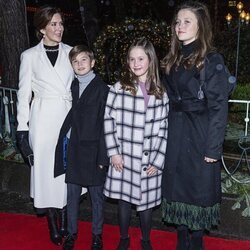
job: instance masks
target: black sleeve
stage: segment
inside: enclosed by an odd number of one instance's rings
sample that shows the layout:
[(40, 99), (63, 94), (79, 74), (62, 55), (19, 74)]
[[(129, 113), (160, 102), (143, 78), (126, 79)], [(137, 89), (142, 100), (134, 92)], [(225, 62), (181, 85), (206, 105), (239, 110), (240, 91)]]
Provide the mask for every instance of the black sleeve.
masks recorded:
[(107, 150), (104, 135), (104, 115), (106, 103), (108, 93), (109, 89), (106, 85), (104, 89), (103, 87), (102, 102), (101, 100), (100, 116), (100, 122), (102, 126), (100, 134), (99, 146), (98, 155), (98, 165), (108, 166), (109, 164), (109, 158), (107, 155)]
[(208, 106), (208, 135), (206, 145), (206, 149), (205, 156), (215, 159), (220, 159), (222, 152), (222, 147), (224, 139), (227, 122), (228, 110), (228, 76), (225, 70), (224, 60), (220, 54), (216, 53), (211, 56), (206, 64), (206, 95)]

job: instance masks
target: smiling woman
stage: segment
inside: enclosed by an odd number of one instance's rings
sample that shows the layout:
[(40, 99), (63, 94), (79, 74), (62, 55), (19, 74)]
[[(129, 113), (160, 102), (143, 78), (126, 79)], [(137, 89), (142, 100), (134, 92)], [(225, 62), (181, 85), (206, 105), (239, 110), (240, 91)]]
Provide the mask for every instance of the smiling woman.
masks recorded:
[(61, 42), (64, 29), (62, 18), (60, 14), (59, 13), (55, 13), (57, 14), (54, 14), (50, 22), (42, 29), (40, 31), (43, 35), (44, 44), (48, 46), (53, 46), (58, 45), (59, 42)]
[[(70, 87), (74, 75), (68, 57), (71, 47), (61, 42), (64, 30), (62, 13), (59, 9), (47, 6), (39, 8), (34, 16), (34, 24), (37, 36), (40, 41), (39, 44), (23, 52), (21, 56), (21, 60), (19, 80), (19, 89), (17, 95), (18, 100), (17, 109), (17, 118), (18, 122), (17, 133), (17, 141), (20, 149), (23, 155), (28, 158), (31, 166), (31, 176), (30, 195), (34, 200), (34, 205), (38, 213), (46, 212), (47, 216), (51, 241), (55, 244), (59, 245), (62, 241), (62, 237), (66, 232), (66, 187), (64, 174), (54, 179), (54, 156), (55, 148), (61, 126), (71, 106), (71, 96)], [(58, 229), (58, 220), (60, 227)]]

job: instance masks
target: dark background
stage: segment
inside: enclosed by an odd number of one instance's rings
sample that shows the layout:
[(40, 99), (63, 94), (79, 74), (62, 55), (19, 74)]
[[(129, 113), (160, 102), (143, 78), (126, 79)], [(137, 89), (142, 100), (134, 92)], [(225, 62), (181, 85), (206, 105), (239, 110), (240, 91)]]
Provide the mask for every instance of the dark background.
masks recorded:
[[(149, 18), (158, 21), (164, 21), (169, 24), (172, 18), (174, 10), (179, 3), (184, 2), (180, 0), (46, 0), (26, 0), (29, 32), (31, 45), (33, 45), (37, 42), (34, 36), (32, 21), (34, 12), (36, 8), (47, 4), (56, 6), (61, 8), (66, 15), (64, 42), (74, 45), (86, 41), (86, 31), (90, 38), (90, 42), (94, 42), (96, 37), (105, 26), (120, 22), (127, 17), (139, 18)], [(235, 7), (228, 7), (230, 1), (214, 0), (203, 0), (209, 6), (213, 22), (215, 32), (219, 32), (224, 29), (226, 21), (225, 18), (227, 12), (235, 13), (236, 9)], [(246, 5), (248, 1), (241, 1)], [(85, 31), (84, 32), (83, 23), (84, 22)], [(83, 10), (81, 13), (80, 9)]]
[[(116, 63), (122, 58), (128, 45), (132, 42), (131, 35), (135, 37), (146, 36), (159, 48), (158, 58), (161, 59), (168, 49), (165, 45), (165, 41), (169, 42), (170, 35), (168, 31), (168, 26), (172, 19), (174, 10), (176, 9), (177, 5), (183, 2), (182, 0), (25, 0), (0, 0), (0, 74), (2, 80), (0, 85), (15, 88), (18, 86), (18, 75), (21, 53), (26, 49), (37, 44), (33, 23), (33, 16), (38, 7), (45, 5), (53, 5), (61, 8), (65, 17), (65, 29), (63, 42), (73, 46), (77, 44), (86, 44), (94, 50), (100, 64), (97, 69), (105, 79), (106, 81), (110, 82), (110, 73), (115, 72), (116, 76), (115, 78), (119, 78), (119, 66), (121, 62)], [(200, 0), (208, 5), (211, 15), (216, 48), (225, 56), (226, 62), (232, 74), (236, 72), (237, 51), (239, 52), (238, 77), (239, 82), (244, 83), (250, 83), (250, 46), (249, 42), (250, 38), (250, 25), (238, 25), (238, 16), (236, 5), (239, 1), (217, 0)], [(224, 18), (228, 12), (232, 13), (233, 19), (229, 26)], [(160, 24), (162, 30), (160, 34), (155, 28), (156, 24), (146, 26), (148, 21)], [(249, 12), (250, 1), (242, 0), (245, 12)], [(152, 38), (155, 32), (161, 38), (161, 42), (156, 45), (156, 39)], [(142, 34), (135, 33), (136, 28), (129, 32), (125, 30), (135, 26)], [(239, 42), (237, 41), (239, 29), (241, 31)], [(113, 34), (107, 31), (109, 28), (114, 30)], [(134, 19), (128, 23), (126, 21)], [(239, 44), (239, 50), (236, 49)]]

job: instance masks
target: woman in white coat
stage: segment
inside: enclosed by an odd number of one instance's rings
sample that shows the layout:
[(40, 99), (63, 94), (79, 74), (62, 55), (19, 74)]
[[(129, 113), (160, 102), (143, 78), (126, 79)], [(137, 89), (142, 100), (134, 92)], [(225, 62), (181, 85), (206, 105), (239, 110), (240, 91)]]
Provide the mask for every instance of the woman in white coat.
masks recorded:
[(135, 205), (140, 217), (142, 235), (141, 246), (142, 250), (151, 250), (152, 248), (150, 240), (152, 209), (161, 203), (161, 181), (167, 141), (167, 132), (168, 98), (161, 85), (159, 80), (158, 67), (158, 61), (152, 43), (143, 38), (133, 43), (129, 49), (127, 56), (127, 65), (125, 73), (120, 81), (111, 87), (109, 92), (105, 111), (104, 122), (105, 137), (108, 155), (111, 159), (111, 165), (109, 169), (104, 189), (104, 194), (108, 197), (119, 200), (118, 205), (119, 212), (120, 242), (117, 248), (119, 250), (125, 250), (129, 248), (130, 242), (128, 231), (131, 213), (131, 204)]
[(48, 220), (48, 224), (50, 232), (50, 237), (53, 243), (59, 245), (62, 243), (62, 237), (66, 232), (65, 226), (66, 218), (66, 187), (64, 174), (54, 179), (54, 159), (55, 149), (61, 126), (71, 106), (71, 96), (70, 87), (74, 75), (68, 57), (71, 47), (61, 42), (64, 29), (63, 24), (62, 15), (59, 9), (47, 6), (39, 9), (34, 16), (34, 23), (40, 43), (36, 46), (24, 51), (21, 56), (21, 64), (20, 68), (17, 113), (18, 126), (17, 129), (17, 141), (20, 149), (24, 156), (27, 157), (31, 166), (31, 173), (30, 194), (34, 201), (34, 206), (39, 213), (46, 212)]

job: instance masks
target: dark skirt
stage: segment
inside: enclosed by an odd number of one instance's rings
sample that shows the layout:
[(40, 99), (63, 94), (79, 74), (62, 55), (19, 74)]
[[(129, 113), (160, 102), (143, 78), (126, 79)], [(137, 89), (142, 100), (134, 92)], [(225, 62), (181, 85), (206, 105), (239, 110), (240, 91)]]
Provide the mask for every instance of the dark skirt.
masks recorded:
[(163, 220), (167, 223), (178, 225), (185, 225), (191, 230), (210, 230), (213, 226), (217, 226), (219, 224), (220, 216), (220, 204), (218, 203), (210, 207), (201, 207), (184, 203), (176, 202), (167, 202), (166, 199), (163, 199), (162, 206), (162, 210)]

